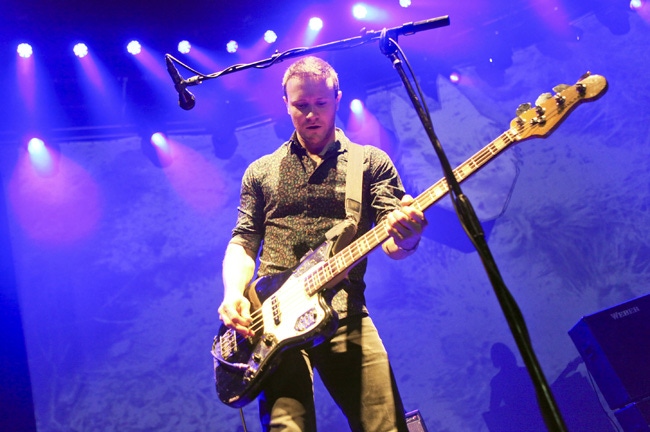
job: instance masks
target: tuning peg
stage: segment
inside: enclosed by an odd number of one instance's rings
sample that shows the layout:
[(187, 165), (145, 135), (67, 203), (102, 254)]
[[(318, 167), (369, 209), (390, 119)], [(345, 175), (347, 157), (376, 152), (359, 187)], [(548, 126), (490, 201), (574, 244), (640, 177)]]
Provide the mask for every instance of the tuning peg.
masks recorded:
[(591, 77), (591, 73), (592, 72), (588, 71), (586, 72), (580, 77), (579, 81), (581, 81), (589, 77), (590, 75)]
[(552, 94), (547, 92), (540, 95), (537, 99), (535, 103), (536, 106), (540, 106), (546, 101), (553, 97)]
[(553, 87), (553, 91), (556, 93), (560, 93), (570, 87), (569, 85), (564, 84), (560, 84)]
[(532, 105), (529, 103), (524, 103), (520, 105), (519, 105), (516, 111), (516, 115), (519, 116), (532, 108)]

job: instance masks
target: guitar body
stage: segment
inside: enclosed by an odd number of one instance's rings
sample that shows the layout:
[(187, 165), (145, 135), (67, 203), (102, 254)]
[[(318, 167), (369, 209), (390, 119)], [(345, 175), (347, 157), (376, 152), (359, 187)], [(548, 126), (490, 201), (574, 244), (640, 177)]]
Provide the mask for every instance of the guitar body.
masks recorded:
[(256, 398), (260, 391), (265, 377), (272, 373), (280, 359), (280, 354), (293, 347), (307, 348), (321, 343), (333, 334), (338, 324), (336, 314), (330, 306), (332, 290), (310, 294), (305, 287), (305, 280), (327, 257), (330, 247), (329, 243), (325, 243), (306, 257), (296, 269), (257, 279), (247, 288), (246, 295), (253, 306), (252, 314), (253, 322), (251, 327), (255, 332), (254, 337), (244, 337), (233, 330), (221, 325), (212, 347), (217, 393), (221, 401), (227, 405), (237, 408), (244, 406)]

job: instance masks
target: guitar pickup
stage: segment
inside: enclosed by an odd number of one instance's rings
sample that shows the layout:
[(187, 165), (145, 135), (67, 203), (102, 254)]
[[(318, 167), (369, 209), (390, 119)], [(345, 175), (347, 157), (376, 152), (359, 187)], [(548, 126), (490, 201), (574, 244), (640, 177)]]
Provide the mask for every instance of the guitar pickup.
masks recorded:
[(315, 308), (312, 308), (306, 312), (297, 319), (294, 328), (296, 331), (301, 332), (311, 327), (316, 323), (317, 315)]
[(281, 324), (281, 314), (280, 309), (279, 302), (276, 296), (271, 297), (271, 306), (273, 319), (276, 326)]

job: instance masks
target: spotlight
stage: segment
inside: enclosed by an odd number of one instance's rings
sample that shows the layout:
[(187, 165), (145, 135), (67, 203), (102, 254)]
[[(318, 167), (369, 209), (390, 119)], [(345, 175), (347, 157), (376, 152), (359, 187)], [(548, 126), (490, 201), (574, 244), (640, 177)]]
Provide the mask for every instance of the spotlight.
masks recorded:
[(156, 167), (165, 168), (171, 165), (173, 161), (171, 145), (165, 134), (161, 132), (149, 133), (145, 133), (141, 140), (141, 148), (143, 152)]
[(88, 47), (83, 43), (78, 43), (74, 45), (73, 50), (74, 54), (79, 58), (83, 58), (88, 55)]
[(411, 0), (400, 0), (399, 3), (401, 7), (406, 8), (410, 6), (411, 6)]
[(18, 55), (22, 58), (29, 58), (32, 56), (33, 52), (32, 46), (27, 43), (22, 43), (18, 45), (17, 50)]
[(636, 10), (642, 8), (643, 6), (643, 1), (641, 0), (631, 0), (630, 3), (630, 7), (632, 10)]
[(33, 137), (35, 138), (31, 138), (28, 142), (28, 151), (31, 156), (35, 156), (35, 157), (45, 151), (45, 145), (44, 141), (39, 138)]
[(314, 31), (318, 31), (322, 29), (323, 27), (323, 22), (321, 18), (316, 17), (312, 17), (309, 21), (309, 26), (310, 30)]
[(264, 40), (268, 43), (270, 44), (276, 42), (277, 38), (277, 35), (274, 31), (270, 30), (269, 30), (264, 33)]
[(226, 46), (227, 52), (232, 53), (233, 53), (237, 52), (238, 48), (238, 44), (236, 41), (232, 40), (228, 42)]
[(452, 72), (449, 77), (449, 80), (453, 83), (455, 84), (459, 82), (460, 80), (460, 75), (456, 72)]
[(352, 10), (353, 16), (357, 19), (362, 20), (366, 18), (368, 14), (368, 10), (365, 4), (359, 3), (354, 5)]
[(190, 52), (191, 48), (191, 44), (186, 40), (182, 40), (184, 41), (179, 42), (178, 47), (178, 51), (183, 54), (187, 54)]
[(384, 20), (388, 18), (388, 14), (385, 10), (375, 6), (370, 6), (364, 3), (356, 3), (352, 9), (352, 13), (355, 19), (360, 20), (375, 21), (379, 21)]
[(34, 169), (39, 176), (44, 177), (48, 177), (57, 173), (57, 153), (56, 149), (49, 149), (41, 138), (33, 137), (27, 142), (27, 150), (29, 154), (29, 158)]
[(137, 40), (133, 40), (127, 44), (127, 52), (128, 52), (133, 55), (137, 55), (141, 53), (142, 49), (141, 45)]
[(161, 149), (167, 149), (168, 147), (168, 143), (166, 138), (164, 134), (160, 132), (155, 132), (157, 133), (153, 133), (150, 139), (151, 143), (157, 147)]
[(354, 114), (358, 115), (362, 113), (363, 111), (363, 103), (358, 99), (353, 99), (350, 103), (350, 109)]

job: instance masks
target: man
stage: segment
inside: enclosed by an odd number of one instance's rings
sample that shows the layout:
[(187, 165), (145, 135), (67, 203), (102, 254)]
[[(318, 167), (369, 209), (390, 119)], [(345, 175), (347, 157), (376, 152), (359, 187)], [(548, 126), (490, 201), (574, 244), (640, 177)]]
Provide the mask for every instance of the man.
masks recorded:
[[(317, 57), (306, 57), (290, 65), (283, 78), (284, 100), (295, 129), (291, 139), (274, 152), (252, 163), (244, 173), (237, 224), (225, 254), (223, 265), (224, 299), (218, 311), (225, 326), (252, 337), (250, 303), (242, 292), (254, 275), (258, 253), (261, 249), (258, 277), (292, 269), (310, 249), (316, 247), (330, 228), (345, 219), (345, 183), (349, 142), (342, 131), (335, 127), (335, 117), (341, 98), (337, 73), (329, 64)], [(351, 270), (347, 280), (339, 284), (331, 303), (340, 320), (335, 336), (311, 349), (286, 351), (277, 370), (267, 378), (259, 398), (260, 418), (264, 430), (316, 431), (316, 424), (313, 394), (312, 367), (316, 368), (324, 384), (345, 415), (353, 431), (406, 431), (403, 407), (393, 379), (386, 352), (365, 306), (363, 277), (366, 266), (365, 259)], [(394, 165), (383, 151), (371, 146), (363, 146), (363, 192), (361, 219), (358, 225), (357, 237), (385, 218), (389, 237), (381, 247), (391, 258), (402, 259), (415, 252), (426, 222), (422, 212), (410, 206), (412, 198), (404, 194), (403, 186)]]

